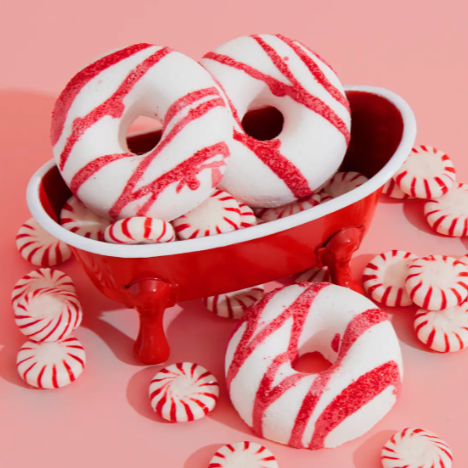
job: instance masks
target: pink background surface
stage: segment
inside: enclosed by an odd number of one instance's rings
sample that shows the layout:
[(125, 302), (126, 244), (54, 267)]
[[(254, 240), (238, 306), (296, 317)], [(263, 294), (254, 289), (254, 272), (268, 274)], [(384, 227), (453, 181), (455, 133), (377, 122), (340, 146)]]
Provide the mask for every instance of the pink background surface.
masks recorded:
[[(304, 41), (334, 65), (345, 84), (370, 84), (386, 87), (406, 97), (416, 114), (419, 126), (418, 142), (439, 147), (453, 158), (461, 181), (468, 181), (468, 162), (466, 156), (466, 109), (468, 105), (467, 12), (464, 0), (445, 2), (396, 0), (390, 3), (368, 0), (319, 2), (291, 0), (284, 2), (241, 0), (228, 2), (216, 0), (157, 2), (137, 0), (127, 3), (97, 0), (82, 0), (76, 3), (49, 0), (41, 2), (10, 2), (0, 16), (0, 54), (3, 64), (0, 76), (0, 134), (2, 166), (0, 173), (0, 257), (2, 267), (0, 271), (0, 465), (7, 467), (78, 467), (89, 466), (185, 468), (205, 468), (216, 448), (225, 443), (255, 438), (237, 416), (223, 388), (219, 406), (207, 418), (184, 426), (164, 423), (153, 414), (147, 399), (149, 381), (158, 369), (139, 366), (132, 357), (131, 345), (137, 331), (137, 316), (98, 294), (73, 260), (62, 268), (75, 279), (87, 317), (76, 335), (87, 349), (88, 365), (84, 375), (76, 383), (60, 391), (36, 391), (25, 387), (15, 370), (16, 353), (24, 339), (15, 327), (8, 298), (15, 282), (32, 269), (14, 249), (14, 237), (20, 224), (29, 217), (24, 197), (27, 181), (37, 167), (52, 157), (48, 140), (49, 118), (54, 99), (71, 76), (94, 57), (110, 49), (144, 41), (170, 46), (196, 58), (232, 37), (255, 32), (279, 32)], [(275, 453), (281, 467), (379, 468), (379, 450), (391, 433), (407, 426), (421, 426), (437, 433), (453, 447), (456, 467), (468, 466), (465, 428), (468, 415), (466, 400), (468, 351), (446, 356), (426, 352), (412, 334), (412, 308), (392, 311), (392, 320), (402, 344), (406, 374), (402, 397), (393, 411), (368, 434), (340, 448), (318, 452), (298, 451), (268, 442), (264, 444)], [(468, 241), (433, 236), (423, 219), (421, 202), (397, 203), (382, 200), (370, 231), (353, 263), (357, 275), (374, 254), (394, 248), (412, 251), (417, 254), (466, 254)], [(197, 302), (183, 303), (167, 313), (167, 330), (173, 349), (170, 363), (189, 359), (210, 368), (221, 380), (225, 344), (234, 323), (214, 317)]]

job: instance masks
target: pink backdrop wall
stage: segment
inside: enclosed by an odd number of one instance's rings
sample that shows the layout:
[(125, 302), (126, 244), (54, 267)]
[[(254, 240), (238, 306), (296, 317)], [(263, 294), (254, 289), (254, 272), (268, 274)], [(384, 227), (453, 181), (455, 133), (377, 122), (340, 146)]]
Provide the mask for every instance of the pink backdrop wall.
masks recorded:
[[(29, 216), (24, 199), (25, 186), (33, 171), (52, 156), (48, 139), (49, 116), (55, 98), (71, 76), (94, 57), (114, 48), (142, 41), (171, 46), (195, 58), (232, 37), (255, 32), (279, 32), (305, 42), (331, 62), (345, 84), (370, 84), (389, 88), (406, 98), (416, 113), (419, 126), (418, 142), (436, 146), (448, 153), (457, 165), (459, 180), (468, 181), (466, 110), (468, 106), (468, 29), (465, 24), (468, 11), (465, 0), (438, 1), (392, 0), (319, 1), (231, 0), (167, 1), (134, 0), (127, 2), (95, 0), (63, 1), (3, 2), (0, 17), (0, 155), (2, 163), (0, 174), (0, 401), (0, 465), (7, 467), (76, 467), (91, 466), (181, 468), (203, 468), (220, 444), (252, 437), (230, 405), (224, 392), (217, 410), (195, 426), (163, 424), (154, 417), (146, 399), (147, 385), (156, 369), (138, 367), (129, 350), (137, 328), (137, 317), (96, 293), (75, 262), (62, 268), (76, 280), (86, 313), (84, 325), (76, 334), (88, 351), (88, 368), (82, 378), (69, 388), (56, 392), (36, 392), (25, 387), (15, 371), (16, 352), (24, 340), (14, 326), (8, 297), (15, 282), (32, 268), (15, 252), (13, 239), (19, 226)], [(468, 351), (450, 356), (439, 356), (426, 352), (413, 336), (411, 309), (394, 313), (392, 319), (402, 343), (407, 375), (403, 395), (395, 410), (368, 435), (337, 450), (311, 454), (268, 443), (283, 468), (320, 466), (324, 468), (379, 468), (379, 449), (392, 432), (408, 425), (422, 425), (439, 433), (453, 446), (457, 467), (468, 466), (465, 429), (468, 412), (466, 402)], [(372, 228), (353, 265), (358, 275), (372, 255), (391, 248), (409, 249), (420, 255), (435, 253), (458, 255), (466, 253), (466, 243), (432, 235), (421, 218), (421, 205), (380, 203)], [(222, 378), (222, 354), (233, 324), (211, 316), (197, 303), (188, 303), (174, 309), (168, 316), (168, 334), (177, 350), (170, 361), (195, 359)]]

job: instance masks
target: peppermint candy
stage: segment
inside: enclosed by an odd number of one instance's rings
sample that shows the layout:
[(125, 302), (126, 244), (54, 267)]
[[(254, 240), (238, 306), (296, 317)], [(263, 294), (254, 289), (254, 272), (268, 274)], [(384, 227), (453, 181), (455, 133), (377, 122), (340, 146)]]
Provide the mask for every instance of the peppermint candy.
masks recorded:
[(220, 448), (215, 454), (211, 460), (207, 468), (278, 468), (278, 464), (273, 454), (267, 449), (265, 447), (253, 442), (246, 441), (226, 445)]
[(414, 428), (407, 428), (391, 437), (389, 441), (384, 445), (381, 455), (381, 460), (383, 468), (451, 468), (453, 459), (451, 450), (449, 446), (437, 436), (433, 433), (422, 429)]
[(392, 177), (391, 179), (387, 181), (383, 187), (382, 192), (382, 194), (389, 196), (391, 198), (403, 200), (411, 199), (410, 195), (407, 194), (402, 191), (396, 183)]
[(297, 283), (309, 282), (313, 283), (314, 282), (331, 282), (331, 276), (328, 267), (313, 267), (313, 268), (303, 271), (292, 276), (293, 280)]
[(52, 236), (40, 226), (34, 218), (30, 218), (19, 230), (16, 237), (16, 245), (22, 257), (34, 265), (38, 266), (47, 267), (58, 265), (68, 260), (71, 256), (71, 250), (66, 244)]
[(172, 422), (185, 422), (199, 419), (207, 415), (216, 406), (219, 395), (219, 385), (214, 375), (198, 364), (185, 362), (171, 365), (158, 372), (151, 382), (149, 391), (152, 409), (161, 417)]
[(48, 288), (44, 289), (37, 289), (22, 296), (14, 307), (16, 324), (23, 334), (36, 342), (52, 342), (61, 340), (67, 337), (81, 324), (82, 318), (82, 310), (76, 294), (62, 289), (54, 288)]
[(34, 341), (28, 341), (20, 348), (17, 358), (17, 369), (20, 376), (25, 382), (34, 387), (42, 389), (54, 389), (66, 386), (76, 380), (82, 373), (85, 367), (86, 359), (84, 349), (79, 341), (75, 337), (70, 337), (64, 340), (56, 342), (38, 343)]
[(171, 224), (165, 221), (153, 218), (145, 217), (133, 217), (117, 221), (106, 228), (104, 234), (104, 240), (111, 243), (130, 244), (138, 244), (161, 243), (170, 242), (175, 240), (175, 235), (174, 230)]
[(236, 319), (240, 319), (247, 308), (262, 298), (264, 293), (264, 289), (263, 284), (252, 288), (248, 288), (232, 292), (209, 297), (203, 299), (205, 306), (212, 312), (221, 317)]
[(419, 310), (415, 316), (414, 327), (418, 339), (431, 349), (442, 353), (455, 352), (464, 349), (468, 346), (468, 303), (465, 302), (457, 306), (440, 311), (435, 311)]
[(76, 292), (74, 284), (71, 278), (64, 273), (58, 270), (54, 270), (47, 268), (34, 271), (32, 271), (19, 280), (13, 289), (11, 298), (13, 307), (15, 307), (20, 299), (26, 294), (35, 290), (40, 289), (55, 288), (60, 289), (74, 293)]
[(174, 220), (172, 224), (179, 238), (183, 240), (220, 234), (230, 232), (240, 228), (241, 220), (241, 216), (238, 202), (230, 195), (225, 191), (217, 190), (213, 195), (196, 208), (184, 215)]
[(257, 216), (267, 222), (272, 221), (293, 215), (295, 214), (309, 209), (333, 198), (325, 193), (317, 193), (306, 199), (298, 201), (276, 208), (264, 208), (257, 210)]
[(405, 281), (408, 274), (408, 268), (411, 263), (419, 257), (409, 252), (394, 250), (379, 254), (373, 258), (364, 271), (363, 278), (363, 286), (367, 294), (371, 299), (380, 303), (386, 306), (396, 307), (412, 305), (412, 301), (405, 289)]
[(355, 189), (363, 184), (368, 181), (368, 178), (361, 174), (357, 172), (337, 172), (325, 185), (321, 190), (333, 198), (336, 198)]
[(60, 224), (66, 229), (78, 235), (100, 241), (104, 241), (104, 231), (110, 224), (109, 220), (98, 215), (89, 209), (74, 196), (72, 196), (65, 204), (61, 211), (60, 218)]
[(432, 255), (414, 260), (409, 266), (408, 273), (405, 284), (406, 290), (409, 296), (414, 303), (424, 309), (431, 310), (441, 310), (453, 307), (463, 302), (468, 297), (468, 266), (456, 258), (440, 255)]
[(241, 219), (240, 222), (240, 227), (241, 229), (254, 226), (257, 225), (257, 219), (254, 212), (250, 207), (243, 203), (239, 203), (239, 207)]
[(425, 203), (424, 210), (427, 222), (437, 233), (448, 236), (455, 237), (464, 237), (468, 235), (468, 184), (457, 183), (449, 192), (437, 199), (430, 200)]
[(448, 155), (430, 146), (420, 145), (413, 148), (407, 159), (393, 177), (400, 189), (405, 193), (415, 198), (427, 199), (431, 199), (440, 197), (449, 191), (454, 184), (456, 178), (454, 165)]

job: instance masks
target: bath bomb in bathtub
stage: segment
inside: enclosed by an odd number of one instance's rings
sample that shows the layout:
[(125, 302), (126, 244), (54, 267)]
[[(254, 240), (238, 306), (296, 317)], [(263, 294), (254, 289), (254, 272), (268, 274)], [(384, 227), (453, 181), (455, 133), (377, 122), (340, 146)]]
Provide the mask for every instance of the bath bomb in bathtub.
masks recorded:
[[(343, 159), (350, 140), (350, 107), (342, 86), (335, 72), (321, 57), (299, 42), (280, 35), (255, 35), (236, 38), (206, 54), (200, 62), (221, 85), (227, 95), (234, 122), (234, 139), (230, 145), (231, 157), (220, 187), (251, 207), (278, 207), (312, 195), (337, 171)], [(282, 114), (283, 122), (276, 122), (279, 133), (275, 136), (262, 134), (250, 134), (243, 119), (250, 110), (272, 106)]]

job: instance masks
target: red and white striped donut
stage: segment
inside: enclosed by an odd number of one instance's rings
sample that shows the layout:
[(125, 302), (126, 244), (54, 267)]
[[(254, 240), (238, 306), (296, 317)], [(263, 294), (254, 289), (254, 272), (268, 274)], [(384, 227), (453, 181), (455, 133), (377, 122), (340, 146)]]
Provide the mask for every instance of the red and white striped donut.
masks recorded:
[(386, 306), (396, 307), (412, 305), (412, 301), (405, 289), (405, 281), (408, 275), (408, 268), (411, 263), (419, 257), (409, 252), (396, 250), (392, 250), (387, 252), (380, 254), (373, 258), (364, 271), (362, 281), (366, 293), (371, 299), (380, 303)]
[(264, 293), (264, 285), (260, 285), (252, 288), (246, 288), (241, 290), (204, 298), (203, 301), (208, 310), (221, 317), (236, 319), (240, 319), (243, 315), (246, 309), (259, 300), (260, 300)]
[(57, 239), (51, 235), (40, 226), (34, 218), (30, 218), (27, 222), (22, 225), (17, 234), (16, 239), (16, 246), (22, 257), (34, 265), (44, 267), (48, 267), (58, 265), (66, 261), (70, 258), (72, 253), (68, 245)]
[(175, 233), (172, 225), (168, 222), (153, 218), (143, 217), (134, 217), (117, 221), (106, 228), (104, 234), (104, 240), (111, 243), (132, 244), (138, 244), (161, 243), (170, 242), (175, 240)]
[(255, 214), (253, 210), (248, 206), (243, 203), (239, 203), (239, 207), (241, 219), (240, 222), (240, 227), (241, 229), (254, 226), (257, 225), (257, 219)]
[[(226, 372), (227, 384), (232, 403), (242, 418), (254, 431), (256, 435), (297, 448), (319, 449), (336, 447), (363, 434), (377, 423), (393, 406), (398, 396), (402, 377), (401, 353), (397, 337), (385, 313), (380, 310), (368, 299), (352, 290), (327, 283), (301, 283), (273, 291), (249, 309), (240, 321), (228, 345), (226, 360)], [(295, 371), (292, 366), (298, 357), (309, 352), (319, 352), (333, 364), (329, 369), (317, 374), (306, 374)]]
[(417, 312), (414, 323), (414, 328), (418, 339), (431, 349), (442, 353), (455, 352), (465, 349), (468, 345), (468, 301), (457, 306), (439, 311), (429, 311), (422, 309)]
[[(109, 54), (95, 61), (72, 78), (56, 102), (52, 120), (51, 137), (55, 159), (63, 177), (73, 193), (90, 209), (100, 215), (111, 219), (138, 216), (146, 216), (170, 221), (194, 208), (210, 195), (221, 180), (229, 153), (228, 145), (232, 137), (232, 119), (215, 82), (208, 72), (192, 59), (169, 48), (145, 44), (136, 44)], [(142, 155), (135, 155), (127, 148), (125, 136), (128, 126), (140, 115), (155, 117), (163, 124), (161, 139), (155, 148)]]
[(396, 183), (393, 178), (390, 178), (385, 184), (382, 190), (382, 194), (389, 196), (391, 198), (403, 200), (411, 199), (410, 195), (407, 194), (402, 191)]
[(188, 213), (174, 220), (172, 224), (178, 237), (183, 240), (220, 234), (230, 232), (240, 228), (241, 220), (239, 205), (237, 201), (229, 194), (223, 191), (218, 190), (200, 205), (196, 208)]
[(333, 198), (336, 198), (360, 186), (369, 180), (368, 178), (361, 174), (357, 172), (337, 172), (325, 185), (321, 190)]
[(415, 198), (428, 199), (437, 198), (445, 194), (454, 185), (456, 177), (454, 165), (448, 155), (432, 147), (424, 145), (420, 145), (413, 148), (407, 159), (393, 177), (400, 189), (405, 193)]
[(55, 288), (47, 288), (45, 289), (36, 289), (22, 296), (19, 300), (14, 308), (16, 324), (22, 333), (30, 339), (39, 342), (52, 342), (61, 340), (67, 337), (81, 324), (82, 318), (82, 311), (80, 303), (75, 293), (61, 289)]
[(429, 310), (441, 310), (455, 306), (462, 303), (468, 296), (468, 265), (455, 258), (443, 255), (431, 255), (426, 257), (416, 259), (408, 266), (408, 275), (405, 282), (405, 287), (408, 294), (412, 301), (421, 308)]
[(309, 209), (333, 198), (325, 193), (316, 193), (306, 199), (294, 202), (280, 207), (272, 208), (261, 208), (256, 211), (258, 217), (267, 222), (286, 217)]
[(13, 307), (16, 306), (21, 297), (28, 293), (38, 289), (56, 288), (70, 292), (75, 294), (76, 290), (74, 284), (71, 278), (61, 271), (45, 268), (33, 271), (32, 271), (19, 280), (16, 284), (12, 292), (11, 298)]
[(417, 428), (407, 428), (392, 436), (388, 442), (384, 445), (381, 455), (381, 460), (383, 468), (451, 468), (453, 460), (452, 451), (448, 445), (432, 432)]
[(427, 222), (437, 233), (448, 236), (457, 237), (464, 237), (468, 235), (468, 184), (458, 183), (453, 187), (444, 195), (437, 199), (430, 200), (425, 203), (424, 210)]
[(296, 274), (292, 276), (293, 280), (297, 283), (309, 282), (313, 283), (314, 282), (331, 282), (331, 276), (328, 267), (315, 267)]
[(196, 420), (204, 417), (215, 408), (219, 395), (219, 385), (214, 375), (198, 364), (185, 362), (171, 365), (158, 372), (151, 382), (149, 391), (152, 409), (161, 417), (172, 422), (184, 422)]
[[(299, 42), (280, 35), (255, 34), (232, 40), (205, 55), (201, 63), (219, 82), (227, 94), (235, 123), (234, 140), (231, 149), (232, 157), (220, 187), (251, 207), (278, 207), (309, 196), (329, 179), (341, 164), (350, 139), (350, 113), (349, 104), (337, 75), (323, 59)], [(283, 130), (274, 139), (261, 141), (247, 134), (243, 129), (242, 120), (249, 109), (270, 106), (280, 111), (284, 119)]]
[(278, 464), (273, 454), (267, 449), (265, 447), (253, 442), (245, 441), (225, 445), (218, 450), (210, 461), (208, 468), (278, 468)]
[(110, 222), (109, 220), (98, 215), (89, 209), (74, 196), (67, 201), (61, 211), (60, 218), (60, 223), (64, 228), (81, 236), (96, 240), (103, 241), (104, 239), (104, 230), (109, 226)]
[(61, 341), (56, 342), (38, 343), (34, 341), (27, 341), (20, 349), (17, 356), (17, 370), (22, 379), (31, 386), (43, 389), (56, 389), (67, 385), (75, 381), (83, 372), (86, 362), (86, 358), (84, 349), (80, 342), (74, 337), (69, 337)]

